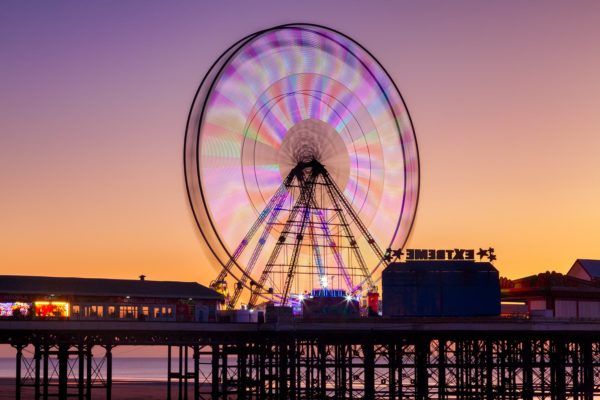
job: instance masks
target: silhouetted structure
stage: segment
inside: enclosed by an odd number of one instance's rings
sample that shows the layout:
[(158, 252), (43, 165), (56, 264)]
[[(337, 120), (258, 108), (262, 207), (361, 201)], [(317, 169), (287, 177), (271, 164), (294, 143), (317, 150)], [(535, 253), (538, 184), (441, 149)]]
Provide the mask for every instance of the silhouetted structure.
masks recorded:
[[(178, 356), (175, 363), (168, 361), (169, 393), (177, 388), (178, 398), (211, 399), (420, 399), (592, 399), (600, 394), (600, 323), (520, 320), (501, 320), (495, 317), (472, 318), (387, 320), (375, 319), (340, 323), (330, 322), (302, 322), (279, 324), (250, 324), (66, 321), (4, 321), (0, 333), (0, 343), (9, 343), (17, 349), (17, 392), (32, 391), (39, 397), (45, 394), (64, 397), (91, 398), (92, 391), (103, 390), (107, 399), (111, 398), (112, 376), (112, 349), (118, 345), (169, 345), (169, 353)], [(94, 346), (103, 346), (106, 351), (104, 358), (91, 357)], [(25, 345), (33, 345), (33, 353), (24, 351)]]
[[(226, 287), (226, 278), (232, 275), (234, 268), (246, 249), (254, 245), (251, 258), (231, 296), (227, 296), (227, 307), (233, 310), (246, 288), (251, 287), (248, 308), (254, 308), (264, 295), (271, 296), (272, 300), (283, 305), (292, 305), (292, 283), (304, 276), (302, 283), (325, 290), (330, 289), (330, 281), (336, 281), (350, 295), (355, 295), (366, 289), (373, 289), (371, 273), (365, 260), (364, 251), (359, 245), (359, 239), (363, 239), (365, 248), (369, 248), (381, 263), (387, 264), (387, 256), (371, 235), (355, 210), (324, 166), (311, 155), (308, 159), (300, 159), (261, 212), (211, 286), (217, 290)], [(276, 231), (279, 235), (257, 281), (248, 282), (265, 246)], [(293, 205), (284, 206), (289, 197), (294, 199)], [(280, 213), (287, 217), (279, 223)], [(263, 232), (256, 242), (259, 231)]]
[(582, 259), (577, 259), (567, 274), (574, 277), (590, 281), (596, 281), (600, 280), (600, 260)]
[[(359, 318), (344, 321), (292, 320), (291, 308), (284, 309), (286, 318), (271, 318), (267, 307), (267, 323), (220, 323), (133, 321), (5, 318), (0, 324), (0, 343), (8, 343), (16, 349), (16, 391), (18, 400), (27, 391), (37, 399), (49, 397), (91, 399), (92, 393), (101, 390), (109, 400), (112, 393), (112, 350), (119, 345), (168, 345), (167, 369), (169, 400), (174, 392), (182, 399), (367, 399), (565, 399), (569, 398), (590, 400), (600, 395), (600, 319), (571, 319), (567, 322), (553, 318), (447, 317)], [(476, 303), (486, 294), (491, 305), (493, 295), (478, 292), (475, 288), (487, 284), (490, 291), (497, 290), (497, 272), (489, 263), (433, 262), (429, 269), (424, 268), (429, 262), (417, 262), (420, 272), (412, 277), (413, 289), (428, 288), (430, 294), (453, 296), (466, 293)], [(553, 296), (554, 314), (566, 309), (559, 295), (577, 296), (577, 310), (586, 301), (600, 301), (598, 283), (555, 273), (547, 273), (512, 281), (503, 278), (503, 297), (517, 294), (529, 301), (539, 294)], [(104, 357), (94, 357), (92, 350), (98, 347), (105, 348)], [(413, 267), (399, 266), (400, 274), (410, 273)], [(136, 281), (135, 287), (152, 281)], [(424, 296), (425, 292), (416, 293), (417, 298)], [(469, 273), (461, 277), (466, 267)]]
[(142, 275), (139, 280), (103, 279), (59, 277), (0, 275), (0, 318), (25, 318), (96, 320), (138, 320), (161, 321), (203, 321), (214, 320), (219, 303), (223, 301), (223, 297), (213, 290), (194, 282), (152, 281), (147, 279)]
[(520, 302), (524, 304), (526, 314), (532, 317), (583, 319), (600, 319), (600, 280), (585, 280), (576, 277), (555, 272), (545, 272), (539, 274), (513, 280), (503, 279), (501, 292), (503, 302), (509, 301), (513, 303)]
[(409, 316), (491, 316), (500, 314), (500, 295), (498, 271), (488, 262), (481, 263), (469, 261), (408, 261), (390, 264), (382, 273), (383, 301), (383, 315), (388, 317)]

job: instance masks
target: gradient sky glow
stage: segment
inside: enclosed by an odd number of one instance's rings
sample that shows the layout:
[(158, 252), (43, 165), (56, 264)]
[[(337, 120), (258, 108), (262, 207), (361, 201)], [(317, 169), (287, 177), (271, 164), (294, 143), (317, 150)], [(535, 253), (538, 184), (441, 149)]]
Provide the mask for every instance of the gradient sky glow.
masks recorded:
[(194, 280), (206, 284), (217, 274), (204, 253), (187, 203), (181, 158), (187, 112), (202, 77), (216, 57), (234, 41), (258, 29), (289, 22), (320, 23), (347, 33), (370, 50), (384, 65), (398, 85), (412, 115), (420, 148), (422, 176), (420, 204), (409, 247), (495, 247), (498, 255), (497, 267), (504, 276), (517, 277), (550, 269), (566, 272), (575, 258), (600, 258), (600, 2), (505, 1), (491, 2), (252, 2), (3, 2), (0, 6), (0, 274), (18, 274), (134, 278), (143, 272), (150, 279)]

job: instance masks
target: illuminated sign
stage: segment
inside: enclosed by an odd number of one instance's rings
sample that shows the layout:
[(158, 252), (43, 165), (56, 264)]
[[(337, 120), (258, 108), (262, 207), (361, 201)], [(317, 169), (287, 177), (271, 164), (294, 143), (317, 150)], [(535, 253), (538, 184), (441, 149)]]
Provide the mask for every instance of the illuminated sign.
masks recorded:
[(404, 249), (394, 250), (388, 249), (385, 256), (385, 260), (389, 262), (394, 261), (400, 261), (402, 258), (406, 261), (428, 261), (433, 260), (442, 261), (475, 261), (477, 255), (479, 261), (485, 259), (491, 262), (497, 259), (494, 248), (490, 248), (486, 249), (481, 248), (476, 253), (474, 249), (461, 249), (457, 248), (453, 249)]
[(30, 312), (31, 307), (31, 303), (17, 302), (2, 302), (0, 305), (0, 317), (26, 316), (28, 316)]
[(475, 252), (473, 249), (451, 249), (446, 250), (424, 249), (407, 249), (405, 255), (405, 261), (424, 260), (474, 260)]
[(60, 301), (34, 301), (35, 315), (38, 317), (69, 317), (69, 303)]

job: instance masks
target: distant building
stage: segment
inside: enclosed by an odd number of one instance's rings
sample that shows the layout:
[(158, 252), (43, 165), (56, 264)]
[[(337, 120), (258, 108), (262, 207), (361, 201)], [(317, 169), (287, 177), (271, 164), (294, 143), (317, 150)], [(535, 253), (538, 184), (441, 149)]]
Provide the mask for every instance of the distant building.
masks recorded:
[(600, 280), (600, 260), (582, 259), (577, 259), (567, 274), (567, 275), (589, 281), (596, 280)]
[(206, 321), (215, 319), (216, 311), (223, 300), (222, 296), (213, 290), (194, 282), (154, 281), (146, 280), (142, 274), (139, 280), (100, 279), (60, 277), (0, 275), (0, 318), (16, 318), (94, 320), (133, 320), (156, 321)]
[(500, 297), (499, 276), (498, 272), (490, 262), (459, 261), (408, 261), (390, 264), (382, 273), (382, 308), (383, 316), (393, 317), (410, 316), (491, 316), (500, 314)]
[(600, 319), (600, 280), (594, 278), (591, 274), (595, 271), (591, 266), (600, 265), (600, 261), (588, 260), (577, 260), (567, 275), (555, 272), (546, 272), (514, 280), (501, 279), (502, 306), (503, 314), (509, 315), (514, 314), (519, 304), (521, 304), (520, 313), (533, 317), (591, 319)]

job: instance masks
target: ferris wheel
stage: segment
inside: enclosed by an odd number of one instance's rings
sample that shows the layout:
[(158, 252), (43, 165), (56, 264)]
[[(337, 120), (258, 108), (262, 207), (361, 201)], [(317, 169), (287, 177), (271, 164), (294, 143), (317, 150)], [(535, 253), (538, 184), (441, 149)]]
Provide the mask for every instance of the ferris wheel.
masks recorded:
[(194, 216), (208, 250), (217, 262), (218, 272), (211, 286), (225, 293), (228, 307), (233, 308), (241, 300), (253, 307), (265, 300), (286, 305), (296, 296), (314, 289), (341, 290), (350, 295), (358, 295), (374, 287), (381, 271), (391, 259), (392, 249), (403, 248), (414, 220), (419, 195), (419, 163), (416, 139), (409, 113), (395, 84), (380, 63), (364, 47), (340, 32), (314, 24), (288, 24), (260, 31), (244, 37), (226, 50), (211, 67), (198, 89), (188, 117), (184, 153), (187, 191)]

